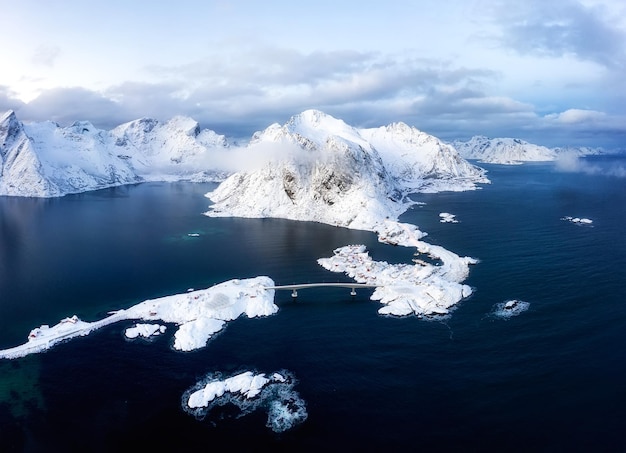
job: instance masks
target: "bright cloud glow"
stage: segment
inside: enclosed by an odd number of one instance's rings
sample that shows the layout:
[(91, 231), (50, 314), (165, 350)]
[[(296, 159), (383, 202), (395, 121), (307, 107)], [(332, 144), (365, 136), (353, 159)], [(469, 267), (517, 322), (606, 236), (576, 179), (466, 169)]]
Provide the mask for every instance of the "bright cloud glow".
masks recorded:
[[(626, 142), (626, 132), (618, 125), (626, 114), (626, 86), (622, 83), (626, 62), (626, 10), (610, 0), (568, 0), (516, 2), (501, 0), (437, 2), (433, 0), (376, 2), (258, 2), (249, 0), (204, 2), (188, 0), (172, 3), (106, 1), (84, 2), (69, 0), (62, 7), (30, 0), (5, 4), (3, 10), (3, 33), (10, 38), (0, 41), (3, 69), (0, 74), (0, 111), (15, 109), (23, 121), (53, 119), (63, 124), (86, 119), (105, 129), (147, 115), (164, 121), (176, 115), (192, 116), (203, 126), (229, 136), (242, 137), (309, 108), (320, 109), (357, 126), (377, 126), (400, 120), (445, 139), (466, 139), (473, 135), (512, 136), (550, 146), (578, 145), (620, 147)], [(583, 123), (582, 131), (572, 126)]]

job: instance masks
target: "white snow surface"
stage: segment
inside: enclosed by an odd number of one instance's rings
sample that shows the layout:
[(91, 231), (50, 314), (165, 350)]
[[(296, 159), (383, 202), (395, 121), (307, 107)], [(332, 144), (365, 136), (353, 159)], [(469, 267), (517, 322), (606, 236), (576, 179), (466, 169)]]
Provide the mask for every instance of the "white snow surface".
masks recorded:
[(244, 314), (250, 318), (268, 316), (276, 313), (279, 309), (274, 303), (274, 290), (264, 289), (275, 285), (269, 277), (260, 276), (255, 278), (227, 281), (206, 289), (147, 300), (125, 310), (120, 310), (101, 320), (93, 322), (82, 321), (76, 315), (62, 320), (54, 326), (43, 325), (31, 331), (28, 342), (22, 345), (0, 351), (0, 358), (13, 359), (44, 351), (58, 343), (79, 336), (84, 336), (99, 328), (124, 320), (137, 319), (153, 322), (157, 320), (178, 325), (178, 329), (175, 334), (174, 348), (183, 351), (189, 351), (203, 347), (212, 336), (223, 328), (225, 324)]
[(224, 136), (208, 129), (201, 129), (198, 123), (190, 117), (177, 116), (164, 123), (150, 118), (139, 119), (121, 125), (113, 129), (111, 133), (116, 139), (116, 144), (125, 150), (125, 158), (129, 160), (136, 171), (145, 180), (177, 180), (181, 179), (196, 180), (211, 180), (216, 177), (210, 170), (215, 169), (211, 155), (217, 150), (228, 148), (229, 144)]
[(457, 220), (455, 215), (450, 213), (443, 212), (439, 214), (441, 224), (442, 223), (458, 223), (458, 220)]
[(556, 151), (543, 146), (532, 144), (522, 140), (514, 138), (490, 138), (483, 136), (474, 136), (468, 141), (454, 141), (453, 145), (464, 158), (469, 159), (476, 159), (480, 162), (510, 165), (520, 164), (524, 162), (554, 161), (557, 155)]
[(158, 324), (137, 323), (132, 327), (125, 329), (125, 336), (130, 339), (134, 339), (140, 337), (147, 338), (165, 333), (166, 329), (166, 326)]
[(417, 251), (416, 256), (424, 255), (430, 259), (440, 261), (440, 265), (431, 264), (417, 257), (414, 264), (390, 264), (386, 262), (375, 261), (371, 258), (363, 245), (351, 245), (336, 249), (332, 257), (319, 259), (318, 263), (328, 271), (344, 273), (360, 283), (379, 285), (371, 296), (371, 300), (378, 300), (385, 306), (379, 309), (379, 313), (398, 316), (415, 315), (446, 315), (458, 302), (472, 294), (472, 288), (461, 283), (468, 276), (470, 264), (475, 264), (476, 260), (461, 257), (438, 246), (432, 246), (416, 239)]
[(489, 183), (484, 170), (467, 162), (457, 151), (454, 147), (441, 141), (437, 138), (400, 122), (377, 128), (361, 129), (360, 133), (379, 154), (386, 168), (394, 178), (398, 180), (407, 192), (430, 192), (470, 190), (476, 188), (476, 183)]
[(239, 408), (242, 416), (261, 408), (267, 411), (267, 419), (266, 426), (278, 433), (283, 432), (305, 421), (308, 416), (305, 403), (294, 389), (295, 379), (290, 372), (284, 371), (269, 374), (248, 371), (223, 379), (219, 373), (210, 374), (183, 394), (182, 403), (182, 409), (198, 418), (205, 418), (216, 406), (233, 405)]
[(212, 168), (210, 156), (216, 150), (228, 147), (225, 138), (209, 130), (201, 130), (195, 121), (185, 117), (176, 117), (164, 124), (152, 119), (141, 119), (120, 126), (111, 131), (100, 130), (87, 121), (76, 122), (67, 128), (50, 121), (25, 124), (19, 121), (13, 111), (7, 111), (0, 119), (0, 195), (39, 197), (53, 197), (150, 180), (174, 181), (183, 179), (197, 181), (224, 177)]
[(216, 398), (221, 396), (228, 392), (231, 393), (238, 393), (246, 398), (251, 399), (258, 395), (263, 387), (271, 381), (284, 382), (284, 377), (276, 373), (275, 375), (269, 378), (263, 373), (257, 374), (253, 374), (250, 370), (223, 380), (218, 380), (209, 382), (201, 389), (190, 394), (187, 401), (187, 405), (191, 408), (205, 407)]

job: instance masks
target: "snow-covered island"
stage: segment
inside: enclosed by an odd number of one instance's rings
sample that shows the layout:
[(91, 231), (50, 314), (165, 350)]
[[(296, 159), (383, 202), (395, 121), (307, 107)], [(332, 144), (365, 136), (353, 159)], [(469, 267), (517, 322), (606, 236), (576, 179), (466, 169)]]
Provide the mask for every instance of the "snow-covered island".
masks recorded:
[(384, 306), (378, 310), (380, 314), (403, 316), (413, 314), (420, 316), (447, 315), (453, 306), (473, 292), (469, 286), (460, 283), (468, 276), (468, 265), (476, 262), (470, 258), (462, 258), (440, 247), (436, 247), (417, 241), (419, 257), (422, 253), (430, 259), (441, 260), (441, 266), (436, 266), (418, 258), (414, 260), (414, 264), (392, 264), (372, 260), (363, 245), (346, 246), (335, 250), (333, 257), (318, 259), (319, 264), (329, 271), (344, 273), (359, 282), (378, 286), (371, 297), (372, 300), (379, 300)]
[(217, 406), (223, 406), (229, 404), (237, 406), (244, 415), (260, 408), (266, 409), (268, 416), (266, 426), (277, 432), (283, 432), (305, 421), (308, 416), (305, 403), (294, 389), (295, 379), (291, 374), (285, 371), (269, 374), (246, 371), (222, 380), (220, 373), (212, 373), (185, 392), (182, 398), (182, 406), (184, 410), (198, 418), (204, 418)]
[(268, 277), (256, 277), (250, 279), (232, 280), (218, 284), (207, 289), (188, 292), (144, 301), (127, 309), (122, 309), (99, 321), (87, 322), (80, 320), (76, 315), (62, 320), (54, 326), (43, 325), (32, 330), (28, 336), (28, 342), (12, 348), (0, 350), (0, 359), (13, 359), (44, 351), (61, 342), (74, 338), (87, 335), (100, 328), (125, 320), (143, 320), (152, 324), (139, 324), (125, 332), (129, 338), (149, 333), (164, 332), (163, 326), (153, 323), (158, 320), (179, 326), (174, 335), (173, 348), (182, 351), (190, 351), (205, 346), (209, 339), (224, 328), (225, 324), (244, 314), (249, 318), (269, 316), (276, 313), (278, 309), (274, 302), (274, 290), (266, 288), (274, 286), (273, 280)]
[(413, 203), (405, 195), (421, 191), (475, 189), (477, 184), (487, 182), (483, 171), (463, 160), (454, 149), (421, 132), (402, 124), (376, 129), (358, 129), (319, 111), (309, 110), (293, 117), (282, 126), (276, 124), (257, 134), (249, 145), (250, 154), (271, 146), (284, 151), (260, 169), (236, 173), (207, 195), (213, 202), (206, 216), (274, 217), (317, 222), (378, 233), (380, 242), (416, 248), (417, 254), (427, 256), (430, 261), (419, 258), (412, 264), (400, 267), (372, 261), (358, 245), (336, 250), (334, 258), (318, 260), (321, 265), (334, 272), (345, 272), (359, 282), (380, 284), (371, 298), (386, 304), (379, 312), (401, 316), (409, 314), (424, 315), (446, 315), (450, 308), (472, 292), (470, 287), (461, 283), (469, 275), (469, 265), (476, 263), (476, 259), (459, 256), (438, 246), (433, 246), (421, 240), (425, 235), (416, 226), (397, 222), (398, 217)]
[(455, 216), (456, 215), (444, 212), (439, 214), (441, 224), (442, 223), (458, 223), (458, 221)]

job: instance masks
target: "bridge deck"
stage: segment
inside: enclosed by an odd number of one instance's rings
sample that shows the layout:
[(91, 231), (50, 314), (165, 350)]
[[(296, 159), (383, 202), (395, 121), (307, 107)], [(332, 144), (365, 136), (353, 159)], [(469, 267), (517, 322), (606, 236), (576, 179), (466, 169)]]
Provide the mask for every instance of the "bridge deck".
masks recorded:
[(284, 290), (294, 290), (319, 287), (332, 287), (355, 288), (376, 288), (382, 285), (369, 284), (357, 283), (309, 283), (305, 284), (297, 284), (283, 285), (269, 286), (265, 289)]
[(283, 285), (269, 286), (265, 289), (284, 290), (292, 290), (292, 297), (297, 298), (297, 290), (302, 289), (321, 287), (337, 287), (348, 288), (351, 290), (349, 295), (356, 296), (356, 288), (376, 288), (382, 285), (369, 284), (357, 283), (309, 283), (305, 284), (299, 284)]

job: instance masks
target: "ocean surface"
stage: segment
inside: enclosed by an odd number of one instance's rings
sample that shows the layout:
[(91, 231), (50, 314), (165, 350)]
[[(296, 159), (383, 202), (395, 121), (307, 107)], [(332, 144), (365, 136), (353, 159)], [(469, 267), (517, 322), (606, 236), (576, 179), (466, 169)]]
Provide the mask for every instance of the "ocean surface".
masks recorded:
[[(132, 322), (118, 323), (33, 356), (0, 362), (0, 452), (43, 451), (117, 451), (131, 448), (188, 451), (228, 448), (233, 451), (396, 451), (626, 451), (626, 157), (585, 158), (576, 173), (559, 173), (553, 164), (485, 165), (492, 183), (472, 192), (411, 195), (416, 204), (400, 218), (428, 233), (426, 241), (479, 260), (466, 281), (475, 292), (442, 321), (379, 316), (379, 303), (369, 300), (372, 290), (324, 289), (301, 290), (295, 302), (288, 291), (276, 293), (279, 312), (272, 317), (234, 320), (202, 350), (183, 354), (171, 349), (173, 329), (150, 341), (124, 339), (123, 332)], [(413, 250), (378, 243), (375, 234), (318, 224), (274, 219), (214, 219), (202, 215), (210, 203), (203, 195), (214, 185), (185, 183), (146, 183), (51, 199), (0, 198), (0, 350), (23, 343), (31, 329), (75, 314), (89, 321), (150, 298), (204, 288), (229, 279), (268, 275), (278, 284), (351, 280), (324, 270), (315, 261), (343, 245), (364, 243), (375, 260), (410, 262)], [(289, 431), (277, 434), (266, 426), (267, 413), (260, 409), (247, 414), (227, 405), (198, 420), (181, 409), (182, 394), (211, 372), (229, 376), (245, 370), (265, 373), (286, 370), (298, 380), (294, 388), (305, 402), (309, 418)], [(530, 303), (527, 310), (509, 318), (497, 317), (496, 306), (512, 298)], [(454, 213), (459, 223), (440, 223), (440, 212)], [(590, 218), (589, 226), (562, 219), (567, 216)]]

